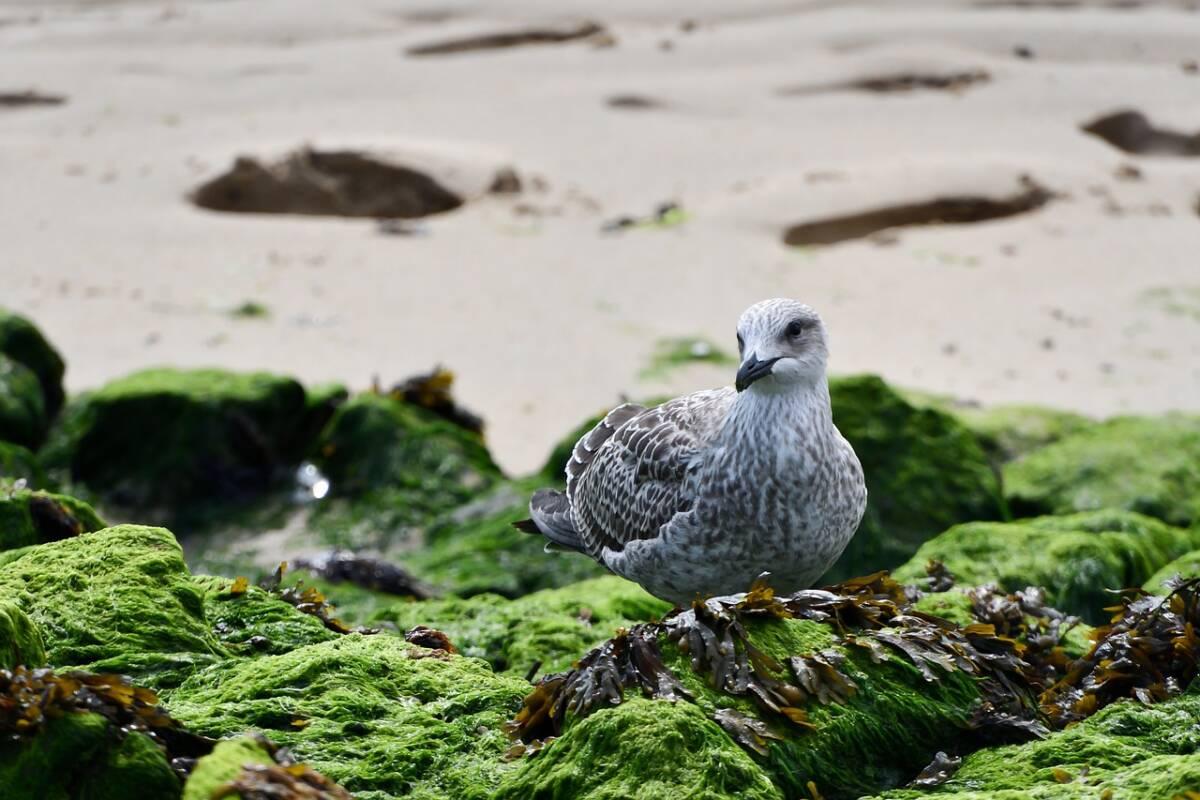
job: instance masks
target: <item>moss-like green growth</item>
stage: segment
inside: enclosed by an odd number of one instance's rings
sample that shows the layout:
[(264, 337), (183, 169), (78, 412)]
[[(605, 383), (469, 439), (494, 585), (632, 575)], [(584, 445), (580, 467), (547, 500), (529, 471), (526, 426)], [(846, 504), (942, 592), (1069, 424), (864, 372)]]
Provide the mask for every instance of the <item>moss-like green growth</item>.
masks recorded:
[(1005, 493), (1015, 515), (1059, 514), (1104, 508), (1125, 509), (1156, 517), (1174, 525), (1187, 526), (1200, 520), (1200, 417), (1172, 414), (1154, 418), (1117, 418), (1101, 423), (1018, 459), (1004, 468)]
[(24, 365), (0, 353), (0, 438), (35, 450), (41, 445), (47, 432), (48, 422), (41, 387), (35, 374)]
[(501, 726), (514, 714), (529, 686), (523, 681), (494, 675), (483, 662), (410, 645), (397, 636), (351, 634), (275, 656), (225, 662), (196, 673), (163, 699), (171, 714), (197, 733), (225, 737), (251, 729), (264, 731), (273, 742), (289, 748), (294, 756), (361, 798), (409, 797), (427, 799), (452, 797), (473, 800), (488, 798), (507, 765), (501, 758), (510, 744)]
[(1149, 708), (1129, 699), (1103, 709), (1092, 717), (1038, 742), (982, 750), (965, 758), (959, 771), (943, 785), (928, 791), (902, 790), (882, 795), (891, 800), (915, 800), (926, 797), (950, 800), (1090, 800), (1109, 796), (1115, 800), (1174, 800), (1200, 785), (1200, 697), (1194, 692)]
[(545, 553), (545, 539), (515, 530), (512, 523), (528, 517), (528, 499), (539, 482), (535, 479), (504, 484), (476, 502), (443, 515), (430, 524), (426, 532), (426, 548), (402, 557), (404, 564), (416, 575), (449, 592), (463, 596), (485, 593), (516, 597), (541, 589), (558, 587), (606, 574), (607, 570), (588, 557), (572, 553)]
[(931, 559), (940, 560), (962, 585), (979, 585), (991, 582), (1010, 592), (1032, 586), (1045, 587), (1049, 604), (1093, 623), (1107, 620), (1103, 608), (1112, 604), (1113, 595), (1107, 590), (1138, 586), (1171, 560), (1200, 545), (1200, 532), (1173, 528), (1157, 520), (1129, 512), (1103, 511), (1063, 516), (1050, 516), (1010, 523), (972, 523), (956, 526), (923, 545), (909, 562), (898, 568), (893, 575), (901, 582), (915, 582), (925, 575), (925, 564)]
[(496, 800), (552, 800), (587, 797), (591, 800), (667, 800), (671, 798), (694, 798), (698, 800), (782, 800), (785, 796), (771, 781), (766, 771), (697, 706), (685, 702), (676, 704), (633, 698), (614, 708), (585, 718), (506, 778), (495, 796)]
[(312, 522), (326, 542), (338, 546), (383, 548), (428, 524), (433, 517), (461, 505), (498, 480), (501, 475), (480, 437), (413, 404), (373, 393), (363, 393), (339, 407), (315, 447), (314, 460), (332, 484), (331, 500), (316, 507)]
[[(913, 609), (948, 620), (961, 627), (977, 623), (989, 623), (984, 619), (978, 619), (972, 612), (973, 603), (966, 590), (957, 587), (948, 591), (927, 594), (911, 605)], [(1062, 629), (1062, 637), (1059, 643), (1068, 659), (1077, 659), (1088, 653), (1093, 644), (1091, 637), (1093, 628), (1085, 623), (1079, 623)], [(1028, 614), (1024, 614), (1024, 623), (1027, 630), (1034, 628), (1037, 621)], [(1013, 635), (1023, 643), (1028, 643), (1024, 637)]]
[(150, 800), (178, 800), (181, 787), (162, 750), (146, 735), (136, 732), (121, 736), (103, 715), (92, 713), (68, 713), (49, 722), (44, 730), (34, 737), (0, 741), (0, 792), (6, 800), (122, 800), (134, 797)]
[(73, 497), (37, 491), (10, 489), (0, 486), (0, 551), (8, 550), (58, 540), (104, 528), (106, 524), (89, 505)]
[(265, 304), (258, 301), (251, 300), (247, 300), (229, 310), (229, 316), (235, 319), (265, 319), (271, 316), (270, 309)]
[(247, 586), (243, 592), (233, 593), (233, 580), (219, 577), (197, 576), (193, 580), (203, 593), (205, 616), (220, 642), (232, 653), (248, 657), (279, 654), (304, 646), (334, 639), (339, 635), (327, 629), (320, 619), (313, 615), (303, 613), (287, 602), (256, 586)]
[(671, 609), (668, 604), (649, 595), (638, 586), (615, 575), (580, 582), (563, 588), (544, 590), (510, 601), (494, 595), (481, 595), (467, 599), (451, 598), (420, 602), (401, 602), (376, 612), (373, 622), (389, 621), (402, 631), (422, 624), (445, 632), (461, 654), (487, 659), (497, 671), (522, 676), (539, 663), (538, 674), (564, 670), (590, 648), (610, 638), (618, 628), (656, 619)]
[(0, 352), (31, 370), (37, 378), (41, 387), (45, 412), (48, 419), (53, 419), (61, 408), (64, 397), (62, 382), (65, 366), (61, 356), (36, 327), (25, 317), (0, 309)]
[(25, 549), (19, 557), (0, 567), (0, 595), (19, 605), (41, 629), (48, 662), (55, 667), (74, 667), (132, 675), (138, 684), (154, 687), (175, 684), (198, 665), (209, 664), (225, 654), (204, 617), (203, 593), (190, 578), (179, 547), (171, 533), (163, 529), (125, 525)]
[(45, 665), (45, 651), (40, 631), (21, 608), (6, 600), (0, 600), (0, 669), (11, 669), (16, 666), (39, 667)]
[(70, 477), (118, 504), (142, 507), (174, 506), (200, 500), (211, 506), (214, 496), (224, 501), (251, 497), (286, 475), (286, 468), (298, 462), (332, 408), (311, 405), (302, 386), (292, 379), (261, 373), (235, 373), (218, 370), (151, 369), (127, 376), (71, 400), (45, 451), (46, 465), (68, 471)]
[(1169, 580), (1178, 576), (1184, 578), (1200, 577), (1200, 550), (1194, 550), (1180, 556), (1164, 566), (1156, 572), (1143, 584), (1143, 588), (1152, 593), (1163, 594), (1170, 590), (1165, 586)]
[(182, 800), (211, 800), (217, 788), (237, 777), (244, 765), (251, 764), (271, 765), (275, 763), (274, 759), (261, 742), (252, 737), (246, 736), (219, 742), (210, 754), (201, 758), (193, 769), (184, 787)]
[(823, 580), (833, 581), (901, 565), (924, 541), (950, 526), (965, 521), (1004, 519), (1005, 511), (997, 477), (975, 437), (950, 415), (934, 409), (915, 407), (876, 376), (855, 376), (831, 380), (830, 385), (834, 421), (855, 450), (863, 466), (868, 488), (868, 506), (861, 526), (842, 557)]
[(32, 488), (48, 488), (49, 485), (44, 471), (33, 452), (22, 446), (7, 442), (0, 442), (0, 487), (5, 483), (23, 480)]
[(638, 377), (643, 380), (658, 380), (664, 378), (677, 368), (697, 363), (703, 363), (726, 366), (737, 366), (737, 359), (706, 339), (694, 337), (679, 337), (658, 340), (645, 368), (641, 370)]

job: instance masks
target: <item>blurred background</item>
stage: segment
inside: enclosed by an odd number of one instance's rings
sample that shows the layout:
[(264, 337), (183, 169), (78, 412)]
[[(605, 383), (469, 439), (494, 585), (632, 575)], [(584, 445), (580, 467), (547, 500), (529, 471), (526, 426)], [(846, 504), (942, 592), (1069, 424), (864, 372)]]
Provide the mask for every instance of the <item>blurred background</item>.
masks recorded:
[(1200, 408), (1200, 13), (1196, 2), (626, 2), (323, 2), (319, 0), (227, 0), (219, 2), (0, 2), (0, 303), (33, 319), (64, 354), (71, 393), (153, 364), (256, 369), (364, 388), (444, 365), (456, 374), (456, 397), (485, 418), (490, 451), (508, 473), (533, 471), (566, 430), (617, 400), (731, 383), (735, 319), (749, 303), (789, 295), (815, 305), (830, 326), (834, 373), (877, 372), (895, 384), (990, 403), (1035, 403), (1097, 415)]

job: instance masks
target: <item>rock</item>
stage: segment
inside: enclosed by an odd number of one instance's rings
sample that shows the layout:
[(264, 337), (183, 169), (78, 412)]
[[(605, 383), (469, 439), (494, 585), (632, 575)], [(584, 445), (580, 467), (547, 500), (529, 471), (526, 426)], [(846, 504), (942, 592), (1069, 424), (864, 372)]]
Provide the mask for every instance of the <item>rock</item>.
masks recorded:
[(65, 396), (62, 384), (65, 366), (61, 356), (36, 327), (25, 317), (0, 309), (0, 352), (31, 370), (36, 376), (41, 388), (46, 419), (53, 419), (59, 412)]
[(587, 798), (597, 800), (621, 800), (625, 798), (695, 798), (699, 800), (782, 800), (786, 795), (772, 783), (767, 771), (696, 705), (630, 698), (618, 706), (580, 721), (504, 780), (494, 800), (523, 800), (527, 798)]
[(321, 425), (330, 415), (334, 395), (309, 398), (296, 380), (262, 373), (236, 373), (217, 370), (153, 369), (129, 375), (72, 400), (45, 451), (46, 465), (69, 471), (70, 478), (101, 494), (116, 504), (139, 507), (177, 507), (187, 503), (246, 498), (260, 493), (298, 463)]
[(321, 504), (315, 511), (313, 523), (328, 544), (353, 549), (372, 547), (381, 549), (430, 523), (433, 518), (467, 502), (501, 478), (499, 472), (480, 436), (411, 403), (372, 393), (363, 393), (339, 407), (315, 446), (313, 460), (331, 482), (330, 499), (347, 501)]
[(45, 664), (45, 651), (40, 630), (20, 607), (6, 600), (0, 600), (0, 669), (11, 669), (16, 666), (39, 667)]
[(923, 545), (908, 562), (894, 571), (894, 578), (903, 583), (916, 582), (925, 575), (925, 566), (930, 559), (941, 561), (961, 585), (997, 584), (1006, 591), (1015, 591), (1031, 585), (1045, 587), (1049, 605), (1080, 616), (1094, 624), (1108, 619), (1103, 609), (1114, 601), (1109, 590), (1139, 586), (1169, 561), (1200, 545), (1200, 532), (1173, 528), (1157, 520), (1129, 512), (1103, 511), (1063, 516), (1049, 516), (1009, 523), (968, 523), (954, 527)]
[(69, 496), (22, 489), (5, 489), (0, 486), (0, 551), (8, 550), (55, 541), (102, 529), (107, 525), (88, 504)]
[(4, 479), (13, 481), (20, 480), (26, 481), (26, 485), (36, 488), (46, 488), (48, 484), (44, 471), (33, 452), (23, 446), (7, 442), (0, 442), (0, 484), (4, 484)]
[(529, 686), (524, 681), (495, 675), (483, 662), (411, 645), (395, 635), (350, 636), (252, 660), (230, 660), (196, 673), (178, 688), (164, 694), (168, 710), (195, 732), (224, 738), (251, 729), (264, 730), (275, 743), (287, 747), (295, 757), (334, 780), (359, 797), (484, 800), (489, 797), (502, 772), (510, 768), (501, 758), (511, 745), (501, 726), (514, 714)]
[(302, 613), (290, 604), (256, 586), (248, 586), (242, 591), (234, 593), (232, 579), (197, 575), (192, 581), (203, 593), (205, 617), (221, 644), (232, 654), (247, 657), (280, 654), (306, 645), (329, 641), (339, 636), (328, 628), (314, 615)]
[(18, 557), (0, 566), (0, 596), (17, 604), (42, 631), (47, 661), (56, 667), (128, 674), (140, 685), (159, 687), (177, 683), (197, 666), (211, 663), (226, 655), (205, 619), (203, 591), (192, 582), (175, 539), (166, 529), (124, 525), (24, 549)]
[(855, 376), (833, 379), (830, 384), (834, 422), (854, 448), (864, 468), (868, 490), (868, 505), (862, 524), (847, 550), (822, 581), (829, 582), (900, 565), (926, 540), (954, 524), (975, 520), (997, 520), (1006, 517), (998, 480), (974, 435), (950, 415), (932, 408), (917, 408), (876, 376)]
[(656, 619), (671, 609), (668, 604), (655, 598), (635, 584), (613, 575), (584, 581), (561, 588), (539, 591), (511, 601), (488, 593), (467, 599), (451, 598), (415, 603), (396, 603), (375, 613), (372, 622), (388, 621), (402, 631), (424, 624), (446, 634), (461, 654), (486, 659), (497, 672), (520, 676), (556, 672), (567, 668), (583, 653), (612, 636), (616, 628)]
[(1025, 800), (1029, 798), (1068, 800), (1091, 798), (1166, 800), (1183, 797), (1200, 783), (1200, 694), (1193, 689), (1181, 697), (1149, 707), (1128, 699), (1098, 711), (1094, 716), (1040, 741), (982, 750), (964, 758), (960, 768), (948, 781), (932, 791), (899, 790), (882, 794), (877, 800), (914, 800), (927, 797), (942, 800)]
[(183, 800), (211, 800), (216, 789), (235, 778), (245, 764), (257, 764), (270, 765), (276, 762), (262, 742), (249, 735), (219, 742), (210, 754), (200, 759), (192, 771), (183, 789)]
[(32, 449), (38, 448), (44, 440), (48, 427), (48, 421), (41, 388), (36, 375), (26, 366), (0, 353), (0, 440), (4, 440)]
[(163, 752), (148, 736), (135, 731), (123, 736), (104, 716), (96, 713), (68, 713), (49, 721), (44, 730), (24, 742), (0, 741), (0, 782), (5, 800), (43, 800), (50, 798), (89, 800), (120, 800), (133, 797), (148, 800), (178, 800), (181, 791), (179, 781), (171, 769)]
[(1178, 576), (1184, 578), (1200, 577), (1200, 550), (1194, 550), (1180, 556), (1164, 566), (1152, 575), (1143, 585), (1144, 589), (1155, 594), (1166, 594), (1169, 590), (1166, 586), (1167, 581)]
[(1154, 418), (1122, 417), (1103, 422), (1028, 454), (1005, 466), (1003, 474), (1005, 493), (1014, 515), (1061, 514), (1105, 508), (1124, 509), (1155, 517), (1173, 525), (1186, 526), (1200, 520), (1200, 417), (1176, 414)]

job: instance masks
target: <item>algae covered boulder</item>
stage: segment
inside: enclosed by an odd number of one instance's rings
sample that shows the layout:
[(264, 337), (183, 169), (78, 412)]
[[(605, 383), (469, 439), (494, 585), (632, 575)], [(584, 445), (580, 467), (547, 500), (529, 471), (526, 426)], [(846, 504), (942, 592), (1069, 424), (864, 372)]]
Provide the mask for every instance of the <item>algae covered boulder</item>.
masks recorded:
[(192, 581), (203, 594), (205, 618), (219, 641), (231, 654), (249, 657), (278, 654), (303, 646), (332, 640), (340, 634), (327, 628), (317, 616), (301, 612), (290, 603), (257, 586), (235, 586), (236, 580), (207, 576), (196, 576)]
[(104, 528), (106, 524), (88, 504), (69, 496), (0, 486), (0, 551), (4, 551), (63, 539)]
[(359, 394), (338, 408), (314, 448), (313, 460), (331, 482), (331, 501), (317, 508), (313, 524), (321, 530), (327, 543), (345, 547), (384, 546), (428, 524), (432, 518), (466, 502), (498, 480), (501, 475), (479, 434), (441, 418), (431, 411), (398, 398), (372, 393)]
[(20, 607), (7, 600), (0, 600), (0, 669), (11, 669), (19, 665), (30, 667), (41, 667), (45, 662), (45, 652), (40, 630)]
[(896, 580), (915, 583), (924, 577), (927, 562), (937, 560), (963, 585), (996, 584), (1008, 592), (1031, 586), (1044, 587), (1051, 605), (1097, 623), (1107, 617), (1102, 609), (1112, 604), (1112, 590), (1140, 585), (1165, 564), (1200, 545), (1200, 533), (1169, 526), (1157, 520), (1130, 512), (1104, 511), (1060, 516), (1048, 516), (1008, 523), (969, 523), (956, 526), (923, 545), (909, 562), (894, 571)]
[(48, 417), (40, 385), (35, 374), (24, 365), (0, 353), (0, 439), (35, 450), (41, 445), (48, 427)]
[(218, 742), (211, 753), (199, 759), (188, 778), (183, 790), (183, 800), (211, 800), (218, 789), (236, 778), (243, 767), (249, 764), (271, 765), (275, 762), (265, 743), (249, 735)]
[(226, 737), (257, 729), (307, 764), (361, 798), (488, 798), (507, 765), (502, 756), (511, 745), (502, 725), (514, 714), (529, 686), (523, 681), (496, 675), (481, 661), (412, 645), (397, 636), (349, 634), (330, 641), (256, 659), (225, 661), (197, 673), (163, 698), (170, 712), (195, 732), (216, 737)]
[(516, 676), (553, 672), (568, 668), (582, 653), (612, 636), (617, 628), (657, 619), (671, 608), (636, 585), (614, 575), (578, 582), (563, 588), (542, 590), (511, 601), (494, 595), (481, 595), (465, 599), (456, 597), (420, 602), (401, 602), (376, 612), (373, 622), (390, 622), (403, 631), (422, 624), (442, 631), (463, 655), (485, 658), (497, 672), (506, 672)]
[(45, 473), (35, 454), (28, 448), (8, 442), (0, 442), (0, 486), (5, 482), (25, 481), (26, 485), (36, 488), (45, 488), (47, 484)]
[(262, 373), (236, 373), (217, 370), (150, 369), (124, 377), (71, 400), (46, 449), (47, 466), (65, 470), (71, 479), (119, 504), (147, 507), (170, 506), (200, 501), (210, 504), (249, 497), (263, 490), (301, 460), (321, 422), (333, 411), (327, 404), (311, 404), (303, 387), (293, 379)]
[(1006, 466), (1003, 473), (1006, 496), (1014, 515), (1061, 514), (1105, 508), (1125, 509), (1152, 516), (1174, 525), (1187, 526), (1200, 520), (1200, 417), (1176, 414), (1153, 418), (1125, 417), (1108, 420), (1028, 454)]
[[(1164, 594), (1168, 591), (1167, 583), (1176, 578), (1186, 579), (1200, 577), (1200, 549), (1183, 554), (1162, 567), (1144, 582), (1143, 588), (1151, 593)], [(1196, 536), (1199, 541), (1200, 536)]]
[(32, 322), (20, 315), (0, 309), (0, 352), (30, 370), (36, 378), (41, 389), (42, 403), (47, 419), (54, 419), (63, 403), (64, 393), (62, 382), (65, 366), (61, 356)]
[(225, 654), (205, 619), (203, 591), (192, 582), (175, 538), (166, 529), (124, 525), (24, 549), (18, 557), (0, 566), (0, 596), (22, 608), (41, 631), (48, 663), (56, 667), (82, 668), (131, 675), (142, 685), (163, 686), (178, 682), (195, 667), (216, 661)]
[(975, 436), (950, 415), (933, 408), (915, 406), (876, 376), (855, 376), (830, 380), (834, 422), (854, 448), (864, 468), (868, 490), (866, 514), (852, 542), (824, 580), (831, 581), (896, 566), (908, 559), (921, 543), (954, 524), (967, 521), (1004, 519), (1005, 511), (998, 480)]

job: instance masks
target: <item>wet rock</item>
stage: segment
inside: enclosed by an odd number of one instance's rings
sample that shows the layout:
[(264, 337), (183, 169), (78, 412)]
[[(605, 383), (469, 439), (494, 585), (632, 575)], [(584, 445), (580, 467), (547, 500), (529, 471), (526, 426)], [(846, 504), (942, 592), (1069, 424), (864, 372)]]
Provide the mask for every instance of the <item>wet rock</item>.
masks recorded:
[(1112, 419), (1073, 434), (1005, 465), (1003, 476), (1006, 497), (1014, 516), (1060, 514), (1105, 508), (1125, 509), (1152, 516), (1173, 525), (1186, 526), (1200, 520), (1200, 417), (1178, 414), (1170, 414), (1155, 418), (1125, 417)]
[(0, 352), (29, 369), (36, 375), (42, 389), (43, 405), (47, 419), (53, 419), (60, 410), (65, 396), (62, 383), (65, 366), (60, 354), (46, 339), (39, 329), (23, 316), (0, 309)]
[(262, 373), (239, 373), (216, 370), (151, 369), (120, 378), (96, 390), (73, 398), (45, 450), (45, 462), (116, 505), (144, 508), (176, 508), (187, 503), (246, 500), (284, 479), (300, 460), (339, 397), (336, 392), (310, 397), (294, 379)]
[(297, 758), (360, 797), (487, 798), (506, 766), (502, 758), (510, 744), (501, 726), (514, 713), (529, 685), (523, 681), (495, 675), (482, 662), (412, 645), (393, 635), (366, 637), (353, 634), (279, 655), (223, 662), (198, 673), (164, 697), (167, 707), (193, 731), (216, 737), (237, 735), (249, 729), (262, 731)]
[(895, 570), (894, 577), (903, 584), (920, 580), (930, 559), (939, 560), (965, 587), (993, 583), (1008, 591), (1015, 591), (1031, 585), (1044, 587), (1051, 605), (1095, 623), (1107, 619), (1105, 608), (1113, 604), (1112, 590), (1141, 585), (1172, 559), (1200, 546), (1200, 533), (1168, 526), (1159, 521), (1133, 513), (1113, 510), (1062, 516), (1049, 516), (1009, 523), (978, 522), (958, 525), (924, 544), (908, 562)]
[(847, 550), (822, 581), (829, 582), (882, 569), (895, 567), (907, 560), (923, 542), (958, 522), (1003, 519), (1005, 511), (998, 481), (982, 448), (970, 431), (950, 415), (936, 409), (916, 407), (875, 375), (834, 378), (830, 383), (834, 421), (855, 450), (863, 466), (868, 488), (868, 506), (862, 523)]
[(159, 687), (176, 683), (195, 668), (218, 660), (225, 653), (205, 618), (203, 591), (192, 582), (175, 539), (166, 529), (124, 525), (20, 550), (0, 567), (0, 595), (17, 604), (42, 631), (47, 662), (57, 668), (83, 668), (97, 672), (114, 672), (132, 676), (141, 685)]
[(0, 552), (72, 537), (104, 528), (106, 524), (88, 504), (69, 496), (36, 491), (0, 488)]

